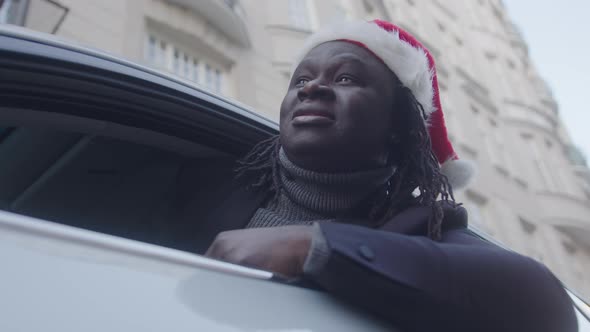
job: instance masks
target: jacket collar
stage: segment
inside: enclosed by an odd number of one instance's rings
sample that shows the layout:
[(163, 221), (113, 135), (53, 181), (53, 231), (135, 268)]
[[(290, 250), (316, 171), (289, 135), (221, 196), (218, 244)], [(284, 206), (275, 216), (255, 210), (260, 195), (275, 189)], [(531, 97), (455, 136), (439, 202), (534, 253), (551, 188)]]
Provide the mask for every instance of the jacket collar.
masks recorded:
[[(381, 230), (410, 235), (426, 235), (428, 231), (428, 223), (429, 219), (432, 214), (432, 208), (419, 205), (415, 205), (405, 209), (396, 215), (379, 228)], [(438, 202), (442, 207), (444, 212), (444, 216), (442, 224), (442, 233), (450, 230), (467, 228), (467, 213), (466, 209), (459, 205), (455, 205), (451, 203), (442, 201)]]

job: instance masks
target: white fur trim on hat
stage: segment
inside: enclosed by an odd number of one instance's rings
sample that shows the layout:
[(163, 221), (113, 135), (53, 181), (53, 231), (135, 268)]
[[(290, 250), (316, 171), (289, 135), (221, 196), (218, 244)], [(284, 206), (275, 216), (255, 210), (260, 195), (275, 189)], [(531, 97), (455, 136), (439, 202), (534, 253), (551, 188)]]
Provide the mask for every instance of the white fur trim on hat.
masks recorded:
[(451, 185), (453, 189), (459, 189), (467, 187), (472, 179), (473, 179), (476, 172), (476, 167), (474, 163), (470, 161), (456, 159), (458, 160), (448, 160), (441, 165), (441, 172), (447, 176), (448, 180)]
[(402, 84), (411, 90), (417, 100), (424, 108), (425, 113), (429, 115), (436, 110), (433, 101), (434, 93), (432, 80), (434, 72), (430, 69), (428, 58), (424, 50), (415, 47), (400, 39), (397, 31), (388, 32), (374, 23), (363, 21), (356, 22), (345, 22), (329, 26), (320, 30), (308, 38), (303, 47), (301, 52), (294, 63), (296, 67), (314, 47), (326, 42), (345, 39), (359, 42), (365, 45), (368, 49), (379, 57), (400, 80)]

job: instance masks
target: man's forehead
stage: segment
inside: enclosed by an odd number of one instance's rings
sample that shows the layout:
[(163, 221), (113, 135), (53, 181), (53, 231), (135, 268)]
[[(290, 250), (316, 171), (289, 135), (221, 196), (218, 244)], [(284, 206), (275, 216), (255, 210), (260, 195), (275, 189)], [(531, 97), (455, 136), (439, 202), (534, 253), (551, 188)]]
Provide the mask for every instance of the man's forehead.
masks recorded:
[(376, 57), (373, 53), (361, 46), (348, 41), (330, 41), (317, 46), (310, 51), (297, 66), (300, 69), (302, 65), (315, 64), (319, 62), (329, 60), (330, 62), (334, 62), (338, 60), (349, 62), (355, 62), (364, 67), (382, 64), (382, 61)]
[(342, 55), (355, 56), (359, 58), (359, 59), (363, 59), (368, 56), (372, 56), (372, 54), (365, 48), (350, 42), (344, 41), (329, 41), (321, 44), (313, 48), (305, 57), (311, 57), (325, 55), (331, 56)]
[(351, 62), (360, 65), (365, 65), (366, 63), (365, 59), (355, 54), (351, 53), (339, 53), (335, 55), (331, 56), (310, 53), (310, 54), (303, 59), (298, 66), (303, 66), (317, 63), (318, 61), (329, 60), (332, 62)]
[(310, 51), (296, 67), (296, 72), (306, 68), (312, 67), (337, 65), (343, 63), (351, 63), (356, 66), (360, 67), (362, 71), (375, 72), (383, 72), (393, 76), (395, 81), (397, 81), (397, 77), (381, 60), (368, 50), (363, 47), (353, 43), (345, 41), (332, 41), (318, 45)]

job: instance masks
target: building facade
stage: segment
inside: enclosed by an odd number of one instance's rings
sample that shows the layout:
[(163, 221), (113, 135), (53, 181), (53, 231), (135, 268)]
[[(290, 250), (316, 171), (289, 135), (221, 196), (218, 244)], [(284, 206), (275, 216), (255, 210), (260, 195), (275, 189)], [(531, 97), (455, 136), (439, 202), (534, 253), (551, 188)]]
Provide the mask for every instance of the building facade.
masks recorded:
[(590, 269), (590, 172), (582, 155), (575, 149), (559, 116), (559, 109), (549, 89), (531, 62), (526, 44), (500, 0), (193, 0), (3, 0), (0, 10), (0, 22), (21, 25), (35, 30), (54, 34), (83, 45), (97, 48), (151, 67), (172, 73), (204, 88), (236, 100), (275, 120), (289, 80), (293, 58), (306, 37), (321, 26), (343, 20), (382, 18), (396, 23), (413, 34), (429, 48), (437, 62), (442, 102), (452, 140), (462, 158), (472, 160), (477, 164), (479, 173), (474, 183), (456, 196), (469, 210), (471, 224), (511, 248), (543, 262), (567, 284), (585, 298), (590, 300), (590, 279), (585, 275)]

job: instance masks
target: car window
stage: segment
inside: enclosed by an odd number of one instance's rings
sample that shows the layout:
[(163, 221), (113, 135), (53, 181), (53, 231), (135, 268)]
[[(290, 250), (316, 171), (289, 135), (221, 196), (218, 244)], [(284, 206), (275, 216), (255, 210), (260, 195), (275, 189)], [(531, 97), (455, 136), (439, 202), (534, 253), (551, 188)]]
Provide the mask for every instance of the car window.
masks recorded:
[(100, 232), (189, 251), (194, 251), (197, 245), (200, 219), (212, 207), (219, 203), (228, 192), (235, 157), (212, 151), (195, 149), (193, 156), (148, 144), (118, 138), (44, 126), (3, 126), (0, 133), (0, 208), (12, 212)]

